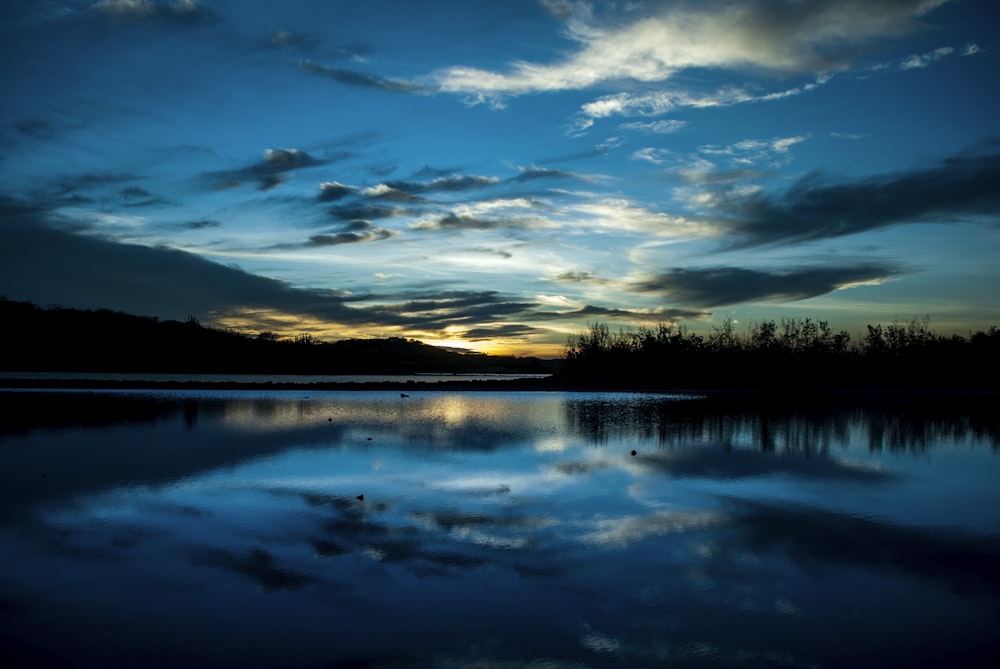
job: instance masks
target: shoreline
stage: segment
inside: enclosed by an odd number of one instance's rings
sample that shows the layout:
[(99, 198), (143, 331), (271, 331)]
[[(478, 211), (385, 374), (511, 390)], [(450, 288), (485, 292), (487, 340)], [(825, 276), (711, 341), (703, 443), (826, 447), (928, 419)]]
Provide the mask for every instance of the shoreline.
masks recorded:
[(780, 398), (784, 400), (854, 399), (859, 400), (880, 398), (903, 399), (937, 398), (1000, 399), (1000, 391), (980, 388), (912, 387), (898, 386), (800, 387), (748, 386), (710, 387), (657, 385), (621, 383), (575, 382), (548, 377), (495, 380), (377, 381), (298, 382), (187, 380), (139, 380), (48, 378), (14, 378), (0, 380), (0, 391), (37, 390), (137, 390), (298, 391), (376, 391), (431, 392), (461, 391), (474, 392), (538, 392), (623, 393), (703, 396), (707, 398), (749, 401)]

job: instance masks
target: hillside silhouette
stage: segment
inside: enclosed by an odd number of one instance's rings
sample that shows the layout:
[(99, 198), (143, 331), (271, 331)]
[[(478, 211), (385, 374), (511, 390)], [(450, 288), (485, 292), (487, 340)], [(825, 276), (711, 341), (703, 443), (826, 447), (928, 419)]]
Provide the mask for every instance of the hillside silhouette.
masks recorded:
[(306, 334), (286, 340), (268, 332), (252, 335), (204, 326), (191, 316), (184, 322), (128, 314), (110, 310), (85, 310), (57, 307), (42, 308), (32, 303), (0, 299), (0, 370), (35, 372), (214, 373), (247, 374), (393, 374), (438, 373), (471, 374), (500, 373), (524, 374), (551, 373), (558, 361), (477, 354), (465, 354), (398, 337), (343, 340), (326, 343)]

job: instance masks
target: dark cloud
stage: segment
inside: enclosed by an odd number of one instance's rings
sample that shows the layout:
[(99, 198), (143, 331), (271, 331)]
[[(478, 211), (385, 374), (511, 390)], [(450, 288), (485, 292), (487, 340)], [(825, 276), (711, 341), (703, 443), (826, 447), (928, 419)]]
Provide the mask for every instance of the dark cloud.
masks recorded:
[(345, 222), (341, 225), (342, 231), (355, 232), (362, 232), (373, 228), (373, 224), (369, 221), (360, 219)]
[(425, 86), (409, 82), (385, 79), (375, 76), (351, 70), (326, 66), (307, 60), (301, 60), (298, 67), (309, 73), (336, 81), (343, 84), (376, 89), (389, 92), (417, 93), (430, 91)]
[[(53, 182), (55, 194), (59, 196), (67, 195), (83, 190), (101, 189), (110, 186), (117, 186), (138, 180), (137, 176), (126, 173), (110, 173), (94, 172), (74, 175), (68, 175), (57, 177)], [(121, 192), (128, 191), (127, 187)]]
[(218, 188), (229, 188), (241, 186), (243, 182), (249, 180), (256, 181), (258, 190), (267, 191), (285, 182), (285, 173), (297, 170), (324, 165), (330, 161), (317, 159), (306, 152), (292, 148), (272, 148), (266, 150), (261, 160), (244, 168), (213, 172), (208, 175)]
[(330, 207), (327, 211), (331, 217), (339, 220), (348, 221), (362, 219), (362, 220), (387, 218), (407, 213), (406, 209), (399, 207), (390, 207), (376, 204), (360, 203), (352, 203), (354, 204), (341, 205)]
[(386, 185), (398, 190), (413, 193), (442, 192), (461, 192), (483, 188), (496, 184), (498, 180), (494, 178), (476, 175), (447, 174), (437, 176), (429, 181), (390, 181)]
[[(529, 320), (534, 320), (536, 304), (516, 301), (496, 291), (463, 291), (447, 290), (418, 296), (412, 296), (406, 301), (380, 305), (365, 310), (381, 323), (406, 325), (415, 328), (441, 330), (453, 325), (469, 325), (476, 326), (496, 320), (508, 321), (515, 318)], [(381, 300), (391, 300), (393, 296), (376, 296)]]
[(393, 187), (387, 184), (379, 184), (378, 186), (361, 191), (361, 195), (370, 200), (404, 203), (424, 203), (428, 202), (426, 199), (405, 190), (401, 190)]
[(188, 223), (182, 224), (182, 228), (193, 230), (217, 227), (221, 227), (221, 223), (218, 221), (206, 219), (201, 219), (203, 220), (193, 221)]
[(350, 231), (327, 234), (312, 235), (309, 239), (308, 246), (331, 246), (345, 244), (366, 242), (386, 239), (394, 235), (391, 231), (381, 228), (373, 228), (363, 231)]
[(177, 0), (171, 3), (162, 3), (149, 0), (100, 0), (91, 5), (90, 10), (97, 15), (123, 21), (149, 23), (157, 23), (180, 26), (192, 26), (212, 21), (217, 18), (214, 12), (195, 0)]
[(142, 198), (148, 198), (153, 195), (149, 192), (142, 188), (134, 186), (121, 189), (120, 194), (123, 199)]
[(519, 183), (544, 179), (572, 179), (580, 178), (579, 175), (569, 171), (535, 167), (530, 167), (522, 170), (519, 175), (510, 179), (510, 181)]
[(14, 124), (14, 128), (19, 134), (36, 139), (51, 139), (58, 133), (58, 129), (55, 124), (48, 120), (35, 118), (30, 118), (18, 121)]
[(510, 219), (484, 219), (470, 215), (459, 215), (450, 213), (434, 221), (421, 224), (417, 229), (428, 230), (485, 230), (501, 228), (523, 227), (523, 222)]
[(538, 333), (538, 329), (529, 325), (521, 324), (508, 324), (504, 325), (490, 327), (472, 328), (463, 333), (463, 339), (471, 341), (478, 341), (498, 338), (523, 337), (532, 335)]
[(468, 251), (472, 252), (498, 256), (507, 259), (514, 257), (511, 252), (501, 249), (497, 249), (485, 247), (476, 247), (474, 248), (469, 248)]
[(0, 292), (14, 299), (26, 299), (42, 305), (55, 304), (85, 308), (108, 308), (137, 314), (182, 319), (192, 313), (203, 315), (253, 307), (305, 314), (338, 322), (362, 323), (368, 320), (361, 312), (345, 307), (343, 300), (333, 291), (311, 291), (296, 289), (280, 281), (253, 275), (237, 269), (220, 265), (183, 251), (117, 243), (48, 227), (45, 211), (9, 202), (0, 208)]
[(318, 201), (324, 202), (337, 201), (349, 196), (355, 192), (354, 188), (339, 183), (334, 181), (332, 182), (325, 182), (320, 184), (320, 192), (317, 197)]
[(647, 292), (663, 294), (681, 303), (708, 308), (761, 300), (795, 301), (829, 293), (839, 288), (853, 283), (882, 280), (898, 275), (900, 269), (872, 264), (846, 267), (822, 267), (793, 269), (782, 272), (773, 272), (731, 267), (695, 269), (676, 269), (630, 285), (631, 290), (643, 293)]
[[(516, 301), (496, 291), (435, 291), (412, 295), (345, 296), (336, 291), (296, 289), (284, 282), (250, 274), (237, 268), (223, 266), (180, 250), (119, 243), (53, 228), (44, 209), (0, 198), (0, 293), (12, 299), (82, 308), (106, 308), (137, 314), (179, 319), (195, 313), (206, 321), (229, 314), (268, 313), (300, 314), (324, 321), (360, 327), (409, 327), (435, 331), (457, 324), (476, 326), (493, 321), (532, 320), (535, 304)], [(364, 240), (337, 235), (372, 235), (373, 240), (387, 233), (365, 221), (355, 221), (339, 232), (313, 239), (311, 244), (350, 243)], [(371, 299), (381, 303), (362, 307), (357, 303)]]
[(148, 191), (140, 187), (130, 186), (119, 191), (119, 196), (125, 207), (142, 207), (169, 204), (165, 198), (156, 197)]
[(952, 157), (931, 168), (871, 177), (854, 182), (832, 183), (820, 175), (807, 176), (781, 196), (758, 195), (728, 201), (723, 206), (730, 228), (738, 237), (737, 245), (741, 247), (802, 242), (842, 236), (902, 223), (929, 222), (952, 222), (979, 215), (997, 217), (1000, 213), (1000, 154)]
[(587, 271), (567, 271), (556, 276), (554, 280), (562, 282), (581, 283), (587, 282), (603, 284), (609, 283), (609, 281), (596, 276), (592, 273)]
[(540, 311), (532, 314), (532, 320), (539, 321), (577, 321), (591, 319), (625, 320), (631, 322), (647, 322), (651, 323), (672, 322), (703, 319), (712, 316), (711, 312), (694, 309), (675, 308), (646, 311), (609, 308), (592, 305), (587, 305), (576, 310), (554, 312), (550, 311)]

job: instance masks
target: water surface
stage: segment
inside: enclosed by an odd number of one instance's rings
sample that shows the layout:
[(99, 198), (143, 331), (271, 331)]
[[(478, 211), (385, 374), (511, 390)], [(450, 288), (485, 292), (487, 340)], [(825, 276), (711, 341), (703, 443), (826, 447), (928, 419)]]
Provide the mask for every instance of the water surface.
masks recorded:
[(990, 414), (949, 408), (854, 405), (796, 407), (720, 405), (703, 397), (623, 394), (398, 392), (94, 392), (0, 392), (5, 418), (0, 434), (0, 637), (5, 653), (44, 666), (117, 667), (765, 667), (990, 666), (1000, 649), (994, 633), (1000, 628), (1000, 429)]

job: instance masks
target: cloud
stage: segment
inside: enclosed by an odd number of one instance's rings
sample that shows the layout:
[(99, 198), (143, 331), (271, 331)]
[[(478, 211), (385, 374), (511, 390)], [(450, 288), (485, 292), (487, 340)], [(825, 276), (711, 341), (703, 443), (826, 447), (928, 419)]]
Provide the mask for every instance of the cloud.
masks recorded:
[(654, 164), (663, 164), (665, 161), (662, 156), (669, 155), (671, 152), (667, 149), (663, 149), (651, 147), (646, 147), (646, 148), (635, 150), (628, 158), (632, 160), (641, 160), (653, 163)]
[(510, 181), (520, 183), (545, 179), (569, 179), (573, 178), (577, 179), (584, 178), (574, 172), (537, 167), (533, 167), (526, 168), (519, 168), (521, 173), (510, 179)]
[(826, 294), (855, 284), (880, 282), (902, 273), (894, 267), (871, 264), (847, 267), (804, 267), (781, 271), (768, 271), (731, 267), (688, 269), (675, 269), (626, 285), (633, 292), (661, 294), (683, 304), (709, 308), (756, 301), (797, 301)]
[(925, 67), (953, 53), (954, 49), (951, 47), (942, 47), (931, 52), (917, 55), (912, 55), (903, 60), (900, 67), (905, 70)]
[(283, 282), (250, 274), (205, 260), (193, 254), (178, 250), (117, 243), (55, 229), (46, 224), (46, 213), (29, 207), (0, 207), (0, 291), (15, 299), (27, 299), (43, 305), (56, 304), (86, 308), (108, 308), (143, 315), (155, 315), (167, 318), (182, 318), (191, 313), (202, 315), (227, 312), (249, 307), (307, 314), (341, 322), (365, 322), (366, 316), (347, 307), (335, 291), (312, 291), (296, 289)]
[(330, 79), (342, 84), (360, 87), (371, 88), (388, 92), (417, 93), (430, 92), (427, 88), (419, 84), (410, 82), (386, 79), (352, 70), (337, 68), (319, 64), (308, 60), (300, 60), (299, 65), (300, 69), (311, 74)]
[(567, 271), (556, 276), (554, 280), (561, 282), (579, 283), (588, 282), (602, 284), (611, 283), (607, 280), (596, 276), (592, 273), (588, 271)]
[[(237, 268), (221, 265), (181, 250), (113, 242), (54, 228), (51, 213), (43, 209), (0, 198), (0, 294), (16, 300), (29, 300), (41, 305), (62, 305), (80, 308), (106, 308), (142, 315), (179, 319), (195, 313), (205, 322), (233, 317), (260, 322), (275, 314), (288, 314), (329, 324), (363, 328), (397, 327), (438, 333), (455, 324), (487, 328), (492, 321), (533, 320), (537, 304), (511, 298), (497, 291), (435, 291), (411, 295), (346, 295), (340, 291), (299, 289), (279, 280), (253, 275)], [(315, 236), (309, 245), (320, 246), (381, 238), (388, 233), (361, 220), (336, 233)]]
[(336, 201), (344, 198), (354, 193), (356, 189), (339, 183), (335, 181), (330, 182), (324, 182), (320, 184), (320, 192), (317, 198), (320, 202)]
[(374, 200), (380, 200), (392, 202), (402, 202), (419, 203), (428, 202), (423, 198), (418, 196), (408, 191), (395, 188), (385, 183), (380, 183), (375, 186), (362, 189), (358, 192), (362, 196)]
[(692, 239), (712, 238), (719, 235), (721, 229), (713, 223), (650, 210), (629, 199), (621, 198), (605, 198), (600, 200), (579, 203), (570, 210), (573, 220), (567, 226), (598, 232), (604, 232), (613, 234), (634, 233), (642, 235), (650, 235), (661, 238)]
[(120, 190), (119, 195), (122, 205), (128, 207), (142, 207), (169, 204), (164, 198), (156, 197), (148, 191), (140, 187), (130, 186)]
[(540, 0), (540, 4), (555, 18), (560, 19), (568, 19), (573, 13), (573, 3), (569, 0)]
[(226, 170), (214, 172), (208, 175), (218, 188), (227, 188), (240, 187), (245, 180), (256, 180), (258, 189), (264, 191), (274, 188), (284, 182), (286, 172), (324, 165), (329, 161), (320, 160), (301, 150), (292, 148), (270, 148), (265, 150), (261, 160), (246, 167), (234, 170)]
[[(715, 160), (727, 160), (731, 165), (740, 170), (747, 170), (764, 162), (768, 168), (777, 168), (787, 164), (792, 160), (791, 147), (807, 140), (809, 135), (787, 137), (778, 137), (766, 140), (756, 139), (747, 139), (726, 146), (706, 145), (698, 147), (698, 152)], [(700, 167), (714, 168), (713, 164), (699, 157), (694, 166), (686, 170), (689, 177), (698, 173)], [(697, 177), (688, 180), (699, 181)]]
[(833, 70), (845, 67), (858, 50), (878, 38), (902, 34), (914, 27), (915, 20), (947, 0), (816, 0), (812, 2), (776, 2), (757, 1), (633, 5), (631, 15), (639, 17), (625, 24), (615, 18), (596, 20), (593, 11), (572, 16), (566, 27), (566, 36), (577, 43), (578, 48), (560, 61), (552, 63), (514, 62), (503, 72), (463, 66), (447, 68), (431, 76), (440, 91), (470, 95), (473, 102), (485, 102), (506, 96), (549, 91), (585, 89), (609, 81), (663, 82), (681, 70), (692, 68), (762, 69), (783, 72)]
[(154, 2), (150, 0), (100, 0), (89, 7), (91, 11), (97, 14), (120, 20), (139, 22), (159, 22), (183, 25), (195, 24), (214, 19), (215, 15), (212, 11), (194, 0), (178, 0), (169, 4)]
[(469, 341), (479, 341), (503, 338), (518, 338), (532, 335), (538, 333), (538, 328), (523, 324), (516, 323), (487, 327), (473, 328), (465, 331), (462, 336), (463, 339)]
[(331, 207), (327, 210), (328, 214), (335, 219), (347, 221), (389, 218), (406, 214), (408, 210), (399, 206), (390, 207), (378, 204), (362, 203), (350, 203), (352, 204), (339, 205)]
[(493, 219), (486, 219), (470, 214), (462, 214), (450, 213), (435, 220), (417, 225), (415, 229), (424, 230), (486, 230), (502, 228), (517, 228), (525, 226), (525, 221), (507, 218)]
[(581, 106), (580, 113), (586, 117), (579, 122), (592, 124), (593, 118), (604, 118), (616, 115), (629, 116), (658, 116), (681, 108), (701, 108), (724, 107), (739, 104), (771, 101), (797, 95), (804, 91), (812, 90), (830, 80), (828, 75), (821, 75), (812, 82), (804, 85), (767, 93), (755, 92), (742, 87), (726, 86), (715, 91), (697, 93), (680, 90), (660, 90), (643, 93), (619, 93), (601, 97)]
[(182, 228), (192, 230), (220, 227), (222, 225), (219, 221), (208, 219), (202, 219), (195, 221), (189, 222), (181, 225)]
[(412, 181), (392, 181), (385, 184), (395, 189), (411, 193), (448, 192), (462, 192), (484, 188), (500, 183), (499, 178), (473, 175), (447, 174), (439, 176), (429, 181), (420, 182)]
[(55, 137), (58, 133), (60, 129), (53, 121), (41, 118), (25, 118), (14, 123), (14, 130), (21, 135), (35, 139), (49, 140)]
[(652, 122), (635, 122), (623, 123), (619, 127), (626, 130), (630, 130), (650, 134), (666, 134), (676, 132), (684, 128), (688, 125), (688, 121), (674, 120), (661, 120)]
[(960, 155), (946, 159), (935, 167), (869, 177), (851, 182), (831, 183), (821, 175), (815, 174), (803, 178), (785, 193), (777, 195), (754, 194), (743, 198), (722, 199), (719, 206), (727, 220), (721, 223), (737, 236), (736, 246), (744, 247), (766, 244), (783, 244), (839, 237), (902, 223), (931, 222), (947, 223), (982, 215), (996, 218), (1000, 212), (1000, 154), (974, 156)]
[(343, 229), (329, 233), (313, 235), (309, 239), (307, 246), (318, 247), (374, 241), (387, 239), (395, 235), (392, 231), (382, 228), (373, 226), (371, 222), (364, 220), (354, 220), (344, 225)]
[(674, 322), (705, 319), (711, 317), (711, 313), (700, 309), (680, 308), (660, 308), (652, 310), (608, 308), (592, 305), (588, 305), (579, 309), (558, 312), (548, 311), (540, 311), (532, 316), (532, 320), (539, 321), (558, 321), (579, 322), (590, 319), (603, 319), (647, 322), (651, 323)]
[(143, 198), (147, 198), (152, 196), (152, 194), (141, 187), (131, 186), (122, 189), (120, 192), (122, 199)]

